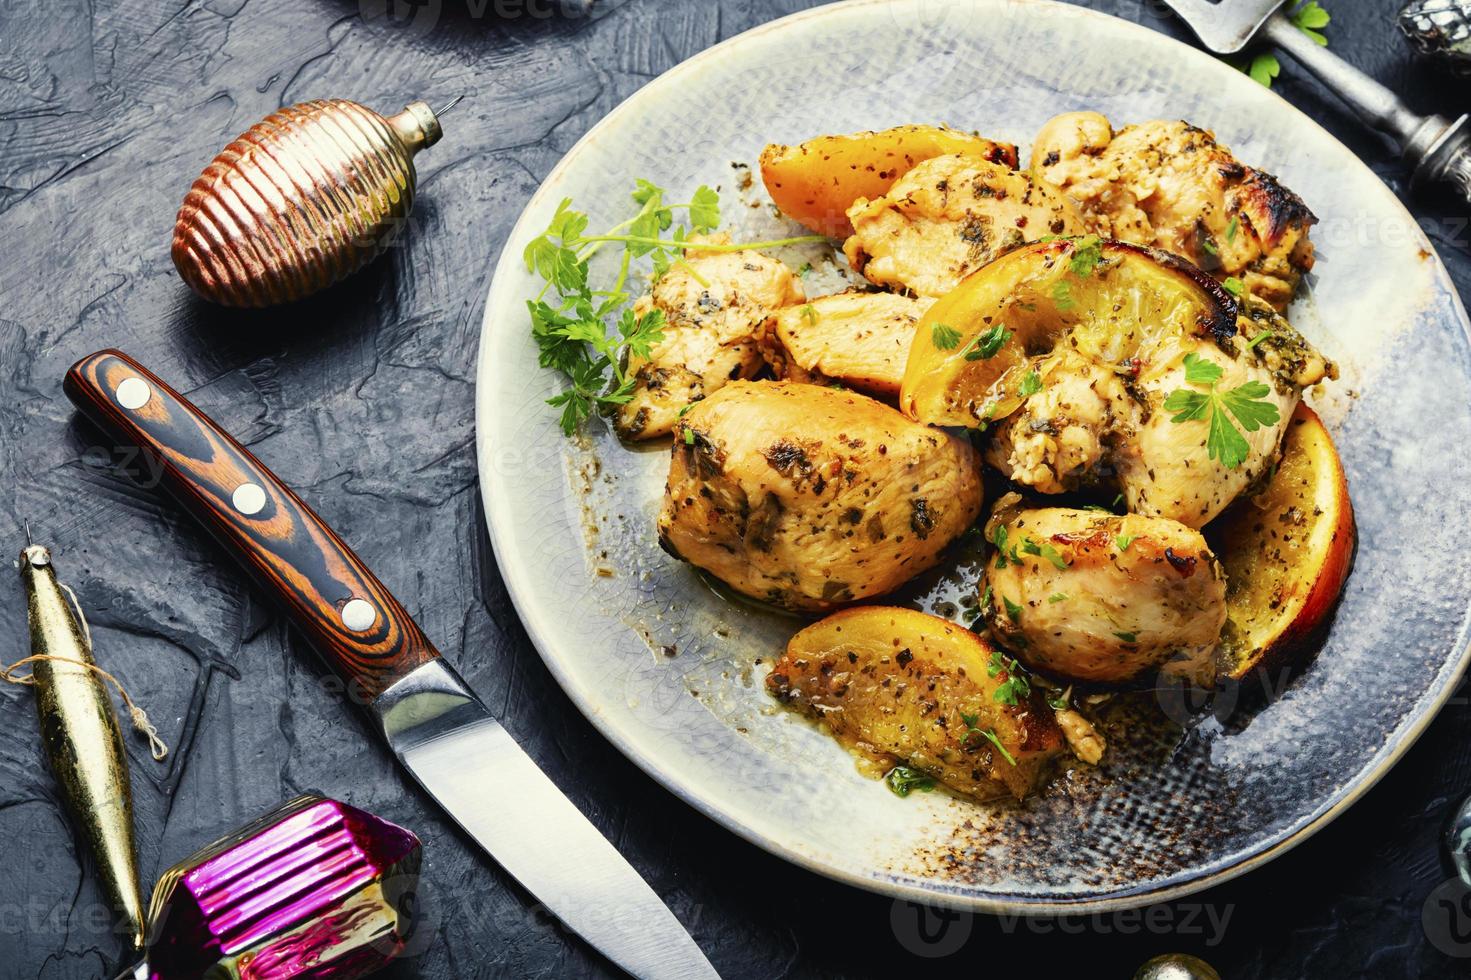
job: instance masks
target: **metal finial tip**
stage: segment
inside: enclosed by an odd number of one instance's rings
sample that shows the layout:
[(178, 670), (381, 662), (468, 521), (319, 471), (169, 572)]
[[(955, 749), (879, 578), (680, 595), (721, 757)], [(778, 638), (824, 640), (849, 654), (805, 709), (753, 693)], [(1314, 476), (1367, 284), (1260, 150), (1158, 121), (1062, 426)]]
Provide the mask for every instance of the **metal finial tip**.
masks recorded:
[(32, 537), (29, 525), (28, 520), (23, 520), (23, 524), (26, 541), (28, 546), (34, 543)]
[(441, 108), (435, 111), (435, 117), (442, 116), (446, 113), (466, 97), (464, 93), (457, 96)]

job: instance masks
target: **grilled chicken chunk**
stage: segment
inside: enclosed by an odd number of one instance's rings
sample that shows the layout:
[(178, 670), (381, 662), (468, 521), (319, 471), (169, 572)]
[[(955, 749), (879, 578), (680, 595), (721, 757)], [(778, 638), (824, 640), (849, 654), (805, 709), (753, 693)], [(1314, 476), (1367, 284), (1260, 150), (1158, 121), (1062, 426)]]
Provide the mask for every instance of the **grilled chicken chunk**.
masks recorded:
[(1032, 789), (1047, 766), (1062, 750), (1063, 738), (1053, 714), (1038, 691), (1013, 687), (1003, 659), (979, 636), (946, 620), (904, 608), (864, 607), (838, 612), (796, 634), (766, 680), (772, 694), (818, 719), (841, 742), (852, 751), (887, 768), (900, 763), (919, 769), (958, 791), (984, 800), (1009, 792), (1019, 799)]
[(938, 297), (952, 290), (966, 275), (1017, 246), (1050, 235), (1076, 235), (1088, 230), (1085, 221), (1071, 202), (1049, 184), (1034, 180), (1029, 173), (968, 156), (945, 155), (922, 162), (898, 179), (883, 197), (857, 200), (847, 213), (855, 231), (843, 246), (852, 267), (876, 284), (906, 289), (920, 296)]
[[(764, 323), (773, 312), (805, 299), (799, 280), (784, 263), (752, 250), (718, 253), (692, 250), (655, 282), (649, 295), (640, 298), (633, 307), (636, 317), (658, 308), (665, 316), (664, 339), (651, 350), (648, 360), (630, 359), (628, 370), (636, 380), (631, 399), (619, 407), (614, 426), (621, 437), (631, 440), (655, 438), (670, 433), (681, 409), (719, 389), (730, 380), (753, 377), (764, 365), (759, 342)], [(691, 241), (729, 243), (728, 235), (692, 236)]]
[(1282, 311), (1291, 299), (1301, 276), (1313, 266), (1313, 250), (1307, 234), (1316, 219), (1300, 199), (1268, 173), (1243, 165), (1208, 132), (1181, 121), (1154, 121), (1126, 127), (1115, 133), (1107, 119), (1096, 112), (1070, 112), (1051, 119), (1038, 134), (1030, 161), (1037, 176), (1059, 188), (1080, 205), (1093, 231), (1107, 237), (1157, 247), (1181, 256), (1220, 278), (1239, 277), (1247, 290)]
[(799, 383), (738, 381), (699, 402), (678, 422), (658, 532), (664, 550), (715, 575), (739, 592), (795, 610), (814, 611), (886, 593), (936, 563), (945, 547), (978, 517), (982, 498), (978, 457), (965, 440), (909, 420), (891, 408), (855, 393)]
[(933, 301), (926, 299), (915, 299), (892, 293), (844, 292), (783, 309), (769, 322), (767, 355), (779, 377), (816, 384), (837, 381), (886, 400), (897, 397), (916, 324)]
[(1042, 389), (1027, 398), (1019, 412), (1004, 419), (986, 450), (986, 459), (1014, 481), (1044, 493), (1061, 493), (1107, 481), (1107, 465), (1111, 460), (1111, 447), (1123, 443), (1132, 432), (1137, 409), (1126, 385), (1126, 379), (1108, 366), (1059, 345), (1053, 353), (1035, 363)]
[(1212, 654), (1226, 618), (1225, 574), (1200, 533), (1173, 520), (1131, 514), (1123, 517), (1088, 510), (1065, 508), (1016, 509), (1005, 499), (987, 527), (988, 538), (998, 547), (987, 567), (984, 612), (994, 636), (1029, 667), (1049, 675), (1089, 682), (1123, 682), (1161, 665), (1203, 684), (1211, 683)]
[[(1255, 350), (1231, 357), (1209, 338), (1185, 338), (1159, 351), (1133, 375), (1121, 374), (1063, 347), (1036, 363), (1043, 387), (1001, 423), (986, 451), (986, 459), (1013, 480), (1050, 494), (1092, 486), (1119, 485), (1132, 513), (1168, 518), (1195, 528), (1203, 527), (1275, 463), (1283, 432), (1299, 400), (1299, 388), (1277, 378)], [(1263, 382), (1268, 392), (1263, 398), (1277, 408), (1278, 420), (1243, 434), (1249, 448), (1245, 461), (1233, 468), (1209, 456), (1207, 419), (1174, 422), (1175, 413), (1162, 407), (1171, 393), (1179, 389), (1198, 390), (1186, 383), (1184, 358), (1191, 353), (1222, 368), (1216, 389), (1227, 392), (1250, 381)]]

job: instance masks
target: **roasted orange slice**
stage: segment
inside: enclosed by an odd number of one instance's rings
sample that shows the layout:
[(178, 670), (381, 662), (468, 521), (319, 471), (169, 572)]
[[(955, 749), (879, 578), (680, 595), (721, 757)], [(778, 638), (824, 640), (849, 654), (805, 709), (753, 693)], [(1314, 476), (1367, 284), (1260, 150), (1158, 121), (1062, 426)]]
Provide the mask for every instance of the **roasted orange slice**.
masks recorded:
[(772, 143), (763, 150), (760, 160), (762, 179), (772, 200), (783, 213), (815, 231), (833, 237), (847, 237), (853, 231), (845, 212), (860, 198), (880, 198), (898, 178), (920, 162), (939, 156), (954, 154), (973, 156), (1014, 168), (1017, 164), (1017, 147), (945, 127), (908, 125), (877, 132), (821, 136), (794, 146)]
[(1300, 403), (1287, 429), (1281, 462), (1267, 486), (1257, 495), (1239, 501), (1220, 518), (1221, 559), (1226, 572), (1228, 616), (1218, 654), (1221, 673), (1238, 681), (1259, 667), (1272, 669), (1287, 662), (1328, 621), (1348, 575), (1355, 551), (1356, 528), (1344, 470), (1330, 434), (1312, 409)]

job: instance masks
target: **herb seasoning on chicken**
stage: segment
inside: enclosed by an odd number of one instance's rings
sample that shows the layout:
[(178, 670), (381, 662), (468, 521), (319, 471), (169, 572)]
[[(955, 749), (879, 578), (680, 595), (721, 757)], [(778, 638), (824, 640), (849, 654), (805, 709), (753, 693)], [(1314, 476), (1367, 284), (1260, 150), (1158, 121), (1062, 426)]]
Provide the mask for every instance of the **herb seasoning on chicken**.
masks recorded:
[(795, 610), (817, 611), (891, 591), (938, 561), (946, 546), (978, 518), (982, 499), (978, 456), (965, 440), (911, 421), (885, 405), (854, 393), (792, 382), (734, 382), (692, 407), (678, 423), (658, 532), (664, 550), (715, 575), (741, 593)]
[[(651, 349), (647, 361), (631, 358), (626, 371), (635, 379), (632, 397), (617, 410), (616, 429), (623, 438), (633, 440), (656, 438), (670, 433), (683, 406), (711, 394), (731, 379), (752, 378), (764, 365), (758, 341), (767, 317), (784, 306), (802, 302), (804, 297), (800, 283), (785, 264), (753, 250), (718, 253), (693, 251), (658, 278), (648, 296), (641, 297), (633, 307), (636, 317), (656, 308), (664, 313), (663, 339)], [(728, 235), (698, 237), (700, 241), (727, 243)]]
[(1031, 160), (1035, 172), (1081, 205), (1093, 232), (1115, 239), (1159, 248), (1183, 257), (1223, 280), (1239, 276), (1246, 290), (1281, 311), (1290, 302), (1302, 274), (1313, 268), (1313, 248), (1307, 233), (1316, 219), (1299, 197), (1269, 174), (1242, 164), (1207, 131), (1180, 121), (1154, 121), (1126, 127), (1115, 133), (1107, 119), (1097, 112), (1071, 112), (1053, 118), (1038, 133)]
[(876, 284), (908, 290), (920, 296), (939, 297), (950, 291), (970, 273), (1022, 244), (1050, 236), (1083, 234), (1088, 228), (1074, 205), (1057, 190), (1027, 173), (972, 157), (951, 155), (925, 160), (898, 179), (883, 197), (859, 200), (847, 211), (855, 232), (844, 244), (844, 251), (854, 269)]
[(1204, 685), (1212, 680), (1211, 656), (1226, 618), (1226, 582), (1221, 567), (1200, 533), (1173, 520), (1067, 508), (1015, 509), (1004, 499), (986, 530), (994, 551), (986, 570), (984, 614), (994, 636), (1028, 666), (1048, 675), (1089, 682), (1122, 682), (1174, 660), (1170, 669)]

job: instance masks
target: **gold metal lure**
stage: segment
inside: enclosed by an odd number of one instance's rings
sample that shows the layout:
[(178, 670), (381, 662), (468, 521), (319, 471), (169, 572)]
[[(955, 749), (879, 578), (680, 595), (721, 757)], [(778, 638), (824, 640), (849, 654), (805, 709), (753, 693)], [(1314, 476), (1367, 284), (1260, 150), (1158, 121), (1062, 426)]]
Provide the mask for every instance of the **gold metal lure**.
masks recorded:
[(31, 676), (44, 750), (76, 827), (83, 833), (94, 859), (105, 894), (124, 920), (132, 948), (141, 950), (144, 940), (144, 915), (139, 889), (134, 840), (133, 809), (128, 766), (119, 721), (100, 673), (83, 665), (95, 665), (88, 636), (57, 580), (48, 548), (30, 543), (20, 554), (20, 570), (27, 597), (32, 657), (41, 658), (31, 662)]

